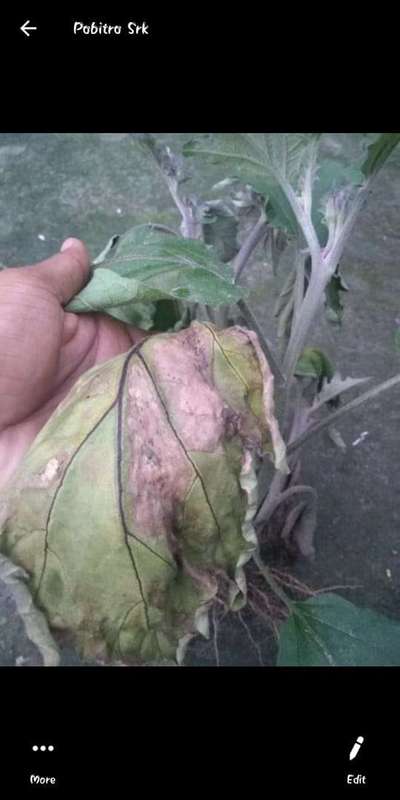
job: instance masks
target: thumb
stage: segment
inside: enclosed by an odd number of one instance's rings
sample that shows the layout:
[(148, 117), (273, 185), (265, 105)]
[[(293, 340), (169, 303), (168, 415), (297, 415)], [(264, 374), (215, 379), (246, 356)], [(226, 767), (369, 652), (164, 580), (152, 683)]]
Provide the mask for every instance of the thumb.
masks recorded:
[(85, 245), (79, 239), (69, 238), (63, 242), (59, 253), (37, 264), (25, 268), (33, 276), (55, 294), (62, 305), (67, 304), (71, 298), (81, 290), (88, 280), (90, 271), (90, 261), (88, 252)]

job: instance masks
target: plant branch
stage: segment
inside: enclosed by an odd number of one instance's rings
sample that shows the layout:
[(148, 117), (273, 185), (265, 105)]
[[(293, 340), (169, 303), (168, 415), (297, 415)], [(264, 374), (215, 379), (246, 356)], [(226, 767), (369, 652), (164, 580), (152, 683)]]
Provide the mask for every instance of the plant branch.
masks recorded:
[(350, 208), (347, 213), (345, 221), (332, 247), (329, 251), (325, 251), (323, 258), (324, 263), (329, 272), (330, 276), (334, 274), (338, 263), (341, 257), (346, 242), (355, 223), (356, 219), (366, 200), (366, 197), (370, 187), (371, 179), (369, 179), (357, 193)]
[(264, 210), (262, 210), (259, 220), (252, 229), (246, 239), (242, 244), (238, 253), (234, 260), (233, 265), (234, 282), (237, 283), (247, 263), (250, 256), (267, 231), (268, 229), (266, 218)]
[(179, 193), (179, 186), (182, 181), (180, 174), (181, 170), (178, 159), (172, 152), (169, 147), (159, 144), (151, 134), (147, 133), (141, 135), (139, 139), (143, 145), (147, 147), (159, 168), (182, 219), (180, 229), (183, 237), (196, 239), (201, 238), (201, 232), (202, 228), (201, 224), (196, 217), (196, 203), (191, 199)]
[(280, 495), (272, 500), (267, 496), (262, 504), (257, 511), (253, 521), (254, 525), (266, 524), (280, 505), (297, 495), (309, 494), (314, 501), (316, 500), (316, 492), (312, 487), (305, 485), (297, 485), (284, 490)]
[[(305, 296), (298, 313), (297, 319), (292, 327), (289, 343), (285, 355), (283, 365), (283, 371), (288, 380), (294, 373), (298, 359), (307, 339), (309, 331), (316, 318), (323, 301), (323, 295), (330, 276), (325, 272), (318, 269), (316, 273), (312, 265), (312, 272), (310, 281)], [(319, 266), (322, 266), (321, 259)]]
[(168, 187), (171, 195), (181, 215), (182, 220), (180, 228), (183, 237), (195, 239), (201, 238), (201, 223), (196, 220), (196, 208), (192, 201), (185, 197), (180, 197), (177, 186), (176, 186), (174, 181), (169, 180), (168, 176), (165, 176)]
[(293, 606), (292, 602), (286, 594), (277, 583), (268, 567), (264, 563), (258, 550), (253, 554), (253, 560), (267, 583), (273, 591), (291, 612)]
[(367, 401), (377, 396), (381, 393), (391, 388), (400, 383), (400, 374), (391, 378), (366, 392), (340, 408), (321, 421), (311, 426), (302, 434), (293, 441), (287, 447), (287, 454), (290, 454), (301, 446), (312, 436), (327, 427), (344, 414), (353, 410)]
[(260, 645), (256, 641), (253, 636), (249, 627), (243, 618), (241, 613), (239, 611), (238, 616), (241, 623), (244, 628), (251, 643), (257, 653), (258, 659), (261, 666), (265, 666), (263, 660)]
[(311, 220), (303, 208), (299, 199), (296, 195), (291, 185), (286, 181), (280, 180), (281, 186), (292, 208), (303, 234), (311, 256), (312, 262), (312, 266), (316, 268), (321, 259), (321, 249), (318, 238)]
[[(370, 178), (357, 193), (348, 211), (339, 233), (333, 239), (332, 246), (322, 251), (319, 245), (312, 251), (309, 243), (312, 260), (312, 268), (310, 282), (306, 294), (297, 314), (292, 330), (283, 365), (283, 370), (288, 379), (293, 374), (297, 361), (304, 346), (310, 329), (322, 304), (324, 292), (329, 281), (336, 269), (340, 259), (346, 242), (350, 234), (359, 213), (365, 201), (370, 185)], [(317, 237), (310, 218), (308, 218), (308, 224)], [(300, 206), (300, 212), (307, 216)], [(296, 214), (300, 225), (301, 218)]]
[(319, 143), (317, 138), (312, 144), (309, 162), (306, 168), (304, 177), (303, 198), (304, 211), (308, 219), (311, 220), (312, 210), (312, 194), (313, 182), (315, 174)]
[(294, 292), (293, 322), (295, 324), (299, 316), (301, 306), (303, 302), (304, 298), (305, 265), (306, 255), (298, 247), (296, 262), (296, 276)]

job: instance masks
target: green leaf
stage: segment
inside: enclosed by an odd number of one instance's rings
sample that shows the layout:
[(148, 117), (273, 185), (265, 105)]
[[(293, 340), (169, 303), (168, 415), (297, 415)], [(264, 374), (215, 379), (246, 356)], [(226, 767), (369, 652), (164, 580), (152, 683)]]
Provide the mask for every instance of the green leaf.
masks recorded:
[(400, 623), (366, 608), (359, 608), (340, 596), (333, 594), (322, 594), (304, 601), (292, 603), (292, 614), (281, 629), (278, 660), (278, 666), (400, 666)]
[(377, 140), (368, 147), (368, 155), (362, 166), (362, 171), (365, 177), (370, 177), (378, 172), (399, 142), (400, 140), (400, 133), (382, 133)]
[(246, 292), (234, 285), (231, 268), (219, 261), (213, 249), (198, 241), (183, 239), (162, 233), (143, 225), (132, 229), (116, 240), (112, 246), (104, 251), (100, 266), (96, 266), (91, 279), (81, 292), (68, 304), (67, 310), (79, 313), (91, 311), (103, 311), (115, 315), (115, 311), (126, 313), (137, 303), (153, 303), (159, 300), (170, 299), (204, 303), (213, 307), (237, 302)]
[(113, 235), (109, 240), (105, 247), (100, 253), (93, 261), (93, 267), (97, 266), (104, 262), (109, 254), (113, 249), (116, 245), (121, 236), (118, 235)]
[(336, 406), (338, 405), (338, 401), (343, 393), (357, 386), (370, 380), (370, 377), (356, 378), (347, 377), (343, 379), (340, 373), (336, 372), (331, 379), (324, 378), (319, 392), (314, 399), (313, 407), (313, 411), (321, 407), (325, 403)]
[(214, 163), (232, 163), (237, 167), (245, 167), (249, 172), (256, 176), (261, 172), (273, 177), (281, 176), (290, 181), (295, 180), (299, 175), (304, 162), (308, 146), (311, 140), (315, 138), (315, 134), (292, 133), (288, 134), (280, 133), (255, 134), (251, 133), (243, 133), (225, 134), (210, 135), (209, 140), (192, 141), (183, 146), (183, 152), (184, 156), (201, 155), (214, 158)]
[(298, 227), (295, 215), (285, 193), (285, 186), (297, 187), (309, 154), (309, 147), (320, 134), (289, 133), (243, 134), (217, 134), (201, 141), (191, 141), (184, 146), (183, 155), (210, 158), (214, 163), (235, 169), (235, 176), (243, 182), (252, 185), (256, 191), (264, 195), (267, 201), (267, 213), (271, 224), (293, 233), (297, 232)]
[(268, 197), (266, 205), (266, 212), (269, 224), (274, 228), (281, 230), (289, 234), (297, 234), (298, 227), (295, 215), (282, 189), (278, 186), (272, 188), (265, 185), (265, 189), (268, 193)]
[(315, 378), (322, 382), (323, 379), (331, 380), (334, 375), (334, 370), (333, 366), (325, 354), (319, 348), (305, 347), (297, 363), (295, 375), (299, 377), (310, 377)]
[(344, 307), (339, 296), (341, 292), (347, 292), (349, 289), (342, 276), (338, 270), (331, 278), (325, 290), (325, 305), (327, 317), (330, 321), (337, 324), (341, 324), (343, 315)]
[(112, 306), (103, 309), (107, 314), (129, 325), (138, 327), (144, 330), (149, 330), (153, 328), (154, 324), (154, 320), (156, 313), (157, 303), (143, 302), (137, 302), (126, 305)]

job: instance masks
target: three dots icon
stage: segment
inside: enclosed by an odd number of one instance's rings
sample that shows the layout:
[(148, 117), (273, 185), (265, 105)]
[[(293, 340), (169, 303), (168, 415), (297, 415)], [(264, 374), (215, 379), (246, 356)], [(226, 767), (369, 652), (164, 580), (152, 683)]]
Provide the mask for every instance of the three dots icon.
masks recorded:
[(49, 746), (43, 745), (39, 746), (37, 745), (33, 745), (32, 749), (34, 752), (41, 751), (46, 751), (46, 750), (51, 752), (55, 749), (53, 745), (47, 745)]

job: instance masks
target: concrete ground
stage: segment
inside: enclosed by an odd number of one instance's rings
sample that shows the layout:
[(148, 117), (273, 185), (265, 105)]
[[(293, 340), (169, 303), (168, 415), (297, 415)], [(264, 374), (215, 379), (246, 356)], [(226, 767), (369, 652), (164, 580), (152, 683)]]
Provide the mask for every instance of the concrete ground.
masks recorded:
[[(53, 254), (66, 236), (77, 236), (85, 241), (95, 257), (113, 233), (121, 233), (134, 224), (156, 221), (177, 226), (180, 221), (159, 174), (125, 134), (0, 134), (0, 263), (11, 265), (28, 264)], [(345, 454), (336, 449), (324, 433), (312, 439), (304, 451), (304, 478), (318, 490), (319, 506), (315, 561), (291, 560), (283, 553), (271, 553), (275, 563), (315, 588), (333, 586), (358, 587), (338, 590), (344, 597), (400, 620), (400, 527), (398, 430), (400, 415), (400, 395), (398, 387), (343, 418), (338, 426), (348, 446)], [(371, 196), (357, 223), (342, 260), (342, 270), (351, 289), (345, 297), (345, 316), (340, 330), (323, 320), (313, 335), (312, 343), (323, 347), (344, 376), (371, 376), (375, 383), (394, 375), (400, 368), (400, 352), (395, 349), (394, 336), (400, 321), (400, 154), (395, 152), (375, 183)], [(273, 665), (277, 649), (270, 631), (246, 611), (241, 617), (228, 617), (219, 627), (218, 646), (221, 665), (259, 665), (259, 655), (251, 638), (258, 643), (264, 664)], [(38, 664), (36, 650), (26, 639), (4, 588), (0, 586), (0, 665)], [(276, 280), (258, 257), (246, 275), (247, 285), (259, 287), (252, 295), (252, 305), (270, 338), (274, 337), (272, 309), (289, 261), (289, 253)], [(190, 646), (186, 663), (192, 665), (215, 665), (215, 643), (198, 640)], [(211, 181), (211, 172), (205, 169), (196, 183), (205, 198)], [(79, 660), (72, 650), (64, 649), (62, 664), (79, 664)], [(184, 141), (189, 135), (164, 135), (172, 145)], [(352, 445), (365, 430), (369, 433), (359, 445)], [(352, 148), (352, 137), (342, 134), (346, 146)]]

